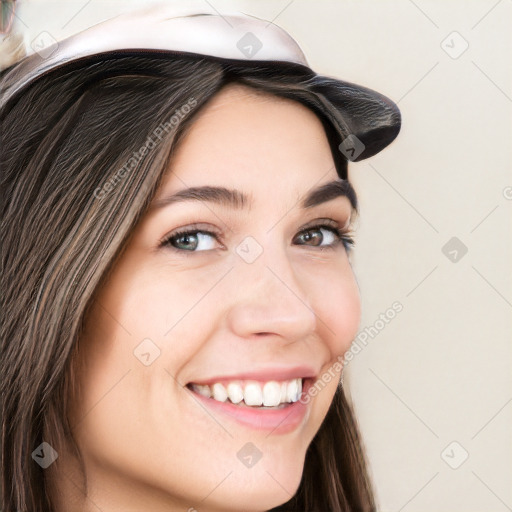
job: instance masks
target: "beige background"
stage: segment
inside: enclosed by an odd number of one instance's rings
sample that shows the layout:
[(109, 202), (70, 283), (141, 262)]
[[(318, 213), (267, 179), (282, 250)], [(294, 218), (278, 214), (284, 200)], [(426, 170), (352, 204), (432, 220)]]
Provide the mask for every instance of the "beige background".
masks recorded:
[[(351, 166), (350, 175), (360, 198), (361, 210), (353, 261), (363, 300), (361, 331), (371, 326), (398, 300), (404, 310), (376, 333), (348, 365), (347, 378), (367, 447), (381, 511), (442, 512), (500, 512), (512, 509), (512, 376), (512, 281), (511, 276), (512, 236), (512, 69), (509, 63), (512, 52), (512, 0), (435, 2), (431, 0), (371, 1), (211, 1), (203, 3), (207, 12), (243, 11), (267, 19), (288, 30), (298, 40), (314, 70), (376, 89), (397, 102), (403, 114), (402, 132), (396, 141), (381, 154)], [(58, 40), (141, 2), (63, 1), (24, 0), (17, 11), (16, 30), (23, 31), (28, 47), (44, 30)], [(454, 263), (441, 250), (453, 236), (469, 250)]]

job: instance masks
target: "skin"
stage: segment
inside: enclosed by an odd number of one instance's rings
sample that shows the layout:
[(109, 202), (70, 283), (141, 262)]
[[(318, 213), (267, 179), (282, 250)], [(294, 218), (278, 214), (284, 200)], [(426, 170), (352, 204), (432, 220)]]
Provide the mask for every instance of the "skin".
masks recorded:
[[(172, 160), (168, 174), (154, 201), (187, 187), (207, 185), (232, 187), (251, 195), (254, 202), (250, 210), (238, 210), (216, 204), (193, 201), (150, 209), (135, 230), (126, 251), (99, 292), (85, 326), (79, 383), (82, 393), (70, 411), (75, 436), (84, 455), (89, 492), (87, 499), (76, 491), (79, 478), (65, 452), (59, 454), (59, 465), (66, 477), (59, 479), (61, 501), (58, 511), (77, 510), (112, 512), (149, 510), (153, 512), (188, 511), (192, 512), (263, 511), (288, 501), (299, 487), (306, 451), (328, 411), (339, 379), (334, 379), (310, 401), (305, 419), (292, 433), (270, 434), (241, 425), (229, 417), (205, 410), (182, 385), (201, 379), (275, 365), (309, 364), (322, 376), (349, 347), (356, 334), (360, 319), (360, 295), (346, 250), (341, 243), (332, 249), (296, 238), (305, 223), (319, 219), (333, 219), (343, 226), (351, 216), (351, 204), (344, 196), (307, 210), (298, 209), (298, 202), (310, 189), (338, 178), (327, 139), (320, 121), (309, 109), (297, 103), (231, 84), (222, 89), (195, 121)], [(195, 223), (219, 233), (219, 241), (205, 234), (193, 252), (159, 246), (161, 240), (172, 231)], [(159, 347), (161, 355), (146, 367), (134, 356), (134, 349), (147, 337)], [(249, 265), (235, 251), (245, 236), (253, 236), (264, 252)], [(258, 463), (247, 469), (235, 455), (249, 441), (264, 454)], [(334, 239), (322, 229), (325, 245)]]

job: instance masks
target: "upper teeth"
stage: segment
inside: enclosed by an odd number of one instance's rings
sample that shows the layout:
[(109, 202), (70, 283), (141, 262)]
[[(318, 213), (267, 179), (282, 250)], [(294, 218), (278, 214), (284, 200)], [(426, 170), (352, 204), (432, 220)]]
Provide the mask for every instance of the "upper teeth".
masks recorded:
[(247, 406), (276, 406), (283, 403), (297, 402), (301, 396), (302, 388), (302, 378), (292, 379), (293, 380), (279, 382), (275, 381), (270, 381), (263, 383), (255, 381), (234, 381), (224, 384), (215, 382), (212, 386), (208, 385), (191, 384), (192, 389), (205, 397), (214, 399), (221, 402), (225, 402), (228, 398), (232, 403), (237, 404), (243, 400)]

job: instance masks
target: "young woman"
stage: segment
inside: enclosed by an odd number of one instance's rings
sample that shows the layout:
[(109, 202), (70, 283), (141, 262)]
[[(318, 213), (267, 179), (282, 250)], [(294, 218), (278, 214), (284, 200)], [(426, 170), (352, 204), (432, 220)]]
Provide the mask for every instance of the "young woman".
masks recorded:
[(358, 331), (361, 299), (350, 263), (350, 228), (357, 210), (356, 195), (348, 180), (347, 161), (370, 157), (392, 142), (401, 127), (399, 111), (391, 101), (372, 90), (313, 73), (294, 40), (278, 27), (249, 16), (216, 16), (165, 9), (116, 18), (62, 42), (52, 53), (30, 56), (2, 72), (2, 237), (3, 241), (2, 396), (2, 511), (76, 511), (330, 511), (375, 510), (375, 505), (357, 424), (340, 383), (342, 357)]

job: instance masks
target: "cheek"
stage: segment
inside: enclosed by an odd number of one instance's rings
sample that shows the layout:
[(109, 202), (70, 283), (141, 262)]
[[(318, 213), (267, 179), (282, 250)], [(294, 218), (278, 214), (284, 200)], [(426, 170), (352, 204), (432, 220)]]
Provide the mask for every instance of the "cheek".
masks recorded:
[[(171, 380), (194, 355), (200, 349), (201, 337), (198, 333), (205, 335), (209, 320), (201, 300), (211, 285), (212, 276), (204, 275), (191, 277), (187, 272), (170, 272), (168, 268), (155, 266), (146, 271), (137, 266), (137, 261), (125, 260), (97, 295), (86, 321), (85, 330), (80, 342), (80, 364), (79, 376), (82, 393), (73, 416), (79, 419), (97, 404), (106, 390), (114, 389), (119, 400), (113, 406), (129, 403), (135, 408), (135, 404), (146, 402), (150, 382), (157, 375)], [(135, 384), (130, 387), (126, 384), (128, 380)]]
[[(202, 276), (172, 269), (162, 265), (155, 265), (145, 268), (137, 265), (137, 260), (132, 264), (127, 260), (98, 295), (96, 299), (93, 317), (88, 323), (88, 336), (92, 342), (91, 352), (109, 352), (113, 358), (113, 351), (117, 352), (116, 356), (130, 361), (135, 360), (139, 344), (144, 343), (151, 346), (146, 340), (150, 340), (163, 352), (170, 340), (191, 317), (208, 288), (209, 279), (207, 275)], [(100, 344), (93, 341), (102, 339)], [(183, 346), (192, 348), (190, 343)]]
[(358, 286), (351, 268), (347, 263), (341, 271), (325, 273), (322, 278), (319, 274), (314, 289), (314, 299), (313, 308), (318, 318), (318, 327), (322, 339), (328, 344), (331, 354), (331, 360), (345, 353), (350, 346), (357, 333), (361, 317), (361, 301)]
[[(329, 359), (321, 370), (319, 377), (314, 385), (315, 389), (308, 393), (308, 399), (314, 404), (313, 414), (316, 418), (316, 425), (320, 424), (325, 418), (339, 383), (343, 366), (341, 362), (344, 354), (349, 348), (357, 333), (361, 317), (361, 303), (359, 291), (355, 277), (347, 259), (346, 263), (335, 269), (325, 269), (324, 273), (316, 273), (315, 286), (311, 286), (310, 290), (314, 290), (313, 308), (317, 316), (318, 328), (321, 339), (329, 351)], [(317, 434), (315, 429), (312, 435)]]
[[(152, 453), (148, 460), (157, 460), (161, 445), (142, 442), (140, 435), (148, 425), (162, 425), (161, 416), (168, 418), (160, 438), (164, 439), (176, 426), (171, 423), (172, 411), (164, 406), (177, 398), (172, 394), (180, 391), (172, 378), (197, 350), (191, 331), (190, 319), (195, 318), (193, 305), (200, 299), (199, 290), (187, 288), (185, 276), (155, 271), (147, 273), (142, 270), (131, 272), (130, 266), (126, 265), (113, 275), (96, 297), (86, 321), (85, 329), (80, 341), (80, 361), (77, 378), (81, 395), (73, 400), (70, 418), (76, 435), (89, 461), (97, 467), (111, 468), (140, 477), (141, 466), (149, 479), (159, 480), (158, 474), (154, 474), (155, 466), (141, 464), (140, 453)], [(176, 339), (187, 338), (187, 343), (176, 343)]]

